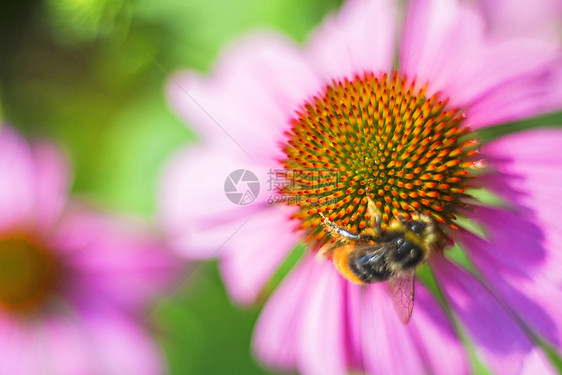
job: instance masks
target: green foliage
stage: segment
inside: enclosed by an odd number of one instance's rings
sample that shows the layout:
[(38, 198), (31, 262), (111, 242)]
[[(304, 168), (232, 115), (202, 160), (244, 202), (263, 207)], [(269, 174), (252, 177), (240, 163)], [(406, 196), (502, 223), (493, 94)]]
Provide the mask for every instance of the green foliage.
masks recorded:
[(270, 373), (253, 360), (250, 347), (251, 333), (259, 311), (255, 307), (242, 309), (229, 301), (218, 274), (216, 264), (207, 264), (193, 271), (196, 277), (191, 278), (184, 289), (171, 299), (164, 301), (153, 314), (158, 324), (161, 342), (165, 351), (171, 374), (235, 374), (264, 375)]

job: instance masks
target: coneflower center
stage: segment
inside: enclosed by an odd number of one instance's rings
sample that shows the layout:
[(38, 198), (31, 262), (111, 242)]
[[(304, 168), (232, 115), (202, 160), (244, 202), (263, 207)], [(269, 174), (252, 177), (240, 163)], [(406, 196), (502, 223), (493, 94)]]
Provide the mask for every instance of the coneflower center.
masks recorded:
[(55, 285), (55, 263), (53, 257), (45, 250), (25, 239), (19, 238), (0, 239), (0, 309), (19, 312), (32, 310), (40, 305), (51, 293)]
[(466, 125), (462, 109), (448, 107), (448, 100), (439, 93), (426, 97), (427, 85), (421, 85), (397, 73), (391, 76), (366, 73), (349, 80), (333, 81), (322, 94), (305, 103), (292, 121), (287, 143), (284, 149), (286, 157), (282, 162), (288, 182), (279, 192), (294, 199), (286, 200), (300, 207), (294, 218), (300, 220), (300, 228), (308, 232), (307, 240), (321, 245), (330, 239), (321, 224), (323, 216), (342, 228), (358, 233), (371, 222), (368, 207), (369, 201), (374, 202), (383, 227), (400, 218), (408, 219), (418, 214), (428, 215), (441, 225), (454, 227), (455, 215), (464, 204), (471, 169), (476, 164), (473, 160), (478, 144)]

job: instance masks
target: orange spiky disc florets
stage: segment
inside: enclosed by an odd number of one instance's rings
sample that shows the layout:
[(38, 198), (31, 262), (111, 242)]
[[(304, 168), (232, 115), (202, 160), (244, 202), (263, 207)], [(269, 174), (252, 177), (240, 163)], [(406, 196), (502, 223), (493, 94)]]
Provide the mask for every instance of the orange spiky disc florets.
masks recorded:
[(432, 217), (436, 222), (454, 227), (455, 212), (464, 205), (465, 193), (478, 143), (465, 125), (462, 110), (448, 107), (447, 100), (438, 93), (426, 98), (427, 85), (421, 87), (396, 72), (392, 77), (366, 73), (351, 80), (335, 81), (325, 89), (323, 94), (305, 103), (293, 120), (287, 143), (284, 148), (286, 159), (282, 161), (289, 184), (281, 189), (280, 193), (295, 198), (287, 200), (301, 207), (295, 217), (301, 221), (300, 228), (309, 231), (308, 240), (324, 243), (330, 237), (323, 231), (321, 213), (337, 225), (357, 233), (368, 225), (370, 218), (367, 208), (369, 200), (373, 201), (382, 220), (383, 227), (400, 217), (409, 218), (419, 213)]

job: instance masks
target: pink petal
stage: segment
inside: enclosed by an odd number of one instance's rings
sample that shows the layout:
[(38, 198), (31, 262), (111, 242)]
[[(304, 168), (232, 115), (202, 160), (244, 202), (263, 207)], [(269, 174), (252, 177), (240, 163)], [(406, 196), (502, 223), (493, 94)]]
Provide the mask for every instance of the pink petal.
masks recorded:
[(175, 280), (181, 263), (166, 250), (163, 245), (147, 232), (143, 226), (90, 213), (76, 208), (65, 216), (58, 236), (55, 241), (56, 248), (67, 253), (66, 260), (73, 270), (76, 280), (68, 285), (68, 289), (78, 301), (94, 299), (102, 303), (111, 303), (127, 309), (137, 309), (144, 306), (161, 293)]
[(68, 315), (59, 315), (44, 322), (41, 332), (43, 337), (43, 351), (48, 354), (54, 373), (63, 375), (82, 374), (145, 374), (150, 375), (163, 373), (163, 364), (159, 356), (158, 350), (143, 331), (131, 320), (115, 312), (109, 310), (101, 311), (90, 310), (76, 313), (72, 316)]
[(346, 350), (344, 343), (345, 315), (344, 287), (346, 283), (335, 270), (331, 262), (308, 255), (286, 279), (267, 303), (257, 324), (254, 339), (254, 348), (259, 357), (269, 365), (287, 370), (297, 367), (302, 374), (347, 374)]
[(343, 77), (351, 78), (366, 71), (375, 73), (391, 71), (394, 57), (396, 22), (396, 2), (387, 0), (379, 1), (352, 0), (345, 3), (339, 12), (325, 20), (311, 38), (310, 47), (307, 51), (308, 55), (325, 84), (330, 84), (333, 79), (339, 79)]
[(362, 345), (364, 352), (364, 366), (368, 373), (379, 374), (402, 373), (406, 374), (425, 373), (426, 369), (421, 356), (414, 343), (408, 330), (396, 316), (391, 299), (386, 293), (382, 285), (374, 284), (365, 289), (361, 309)]
[[(467, 354), (461, 341), (455, 332), (444, 311), (437, 303), (432, 295), (421, 285), (416, 285), (415, 294), (415, 302), (414, 311), (410, 323), (413, 328), (409, 328), (418, 348), (425, 360), (426, 365), (431, 370), (427, 371), (432, 374), (468, 374), (469, 370)], [(443, 353), (448, 353), (444, 357)]]
[[(163, 175), (160, 192), (160, 209), (162, 222), (171, 246), (179, 252), (191, 258), (203, 258), (212, 257), (247, 220), (252, 215), (267, 206), (267, 201), (273, 193), (268, 185), (268, 173), (275, 167), (259, 168), (250, 160), (238, 160), (219, 150), (202, 147), (183, 151), (170, 161)], [(229, 200), (225, 192), (225, 182), (230, 173), (243, 168), (254, 173), (260, 182), (260, 191), (256, 201), (244, 206), (238, 205)]]
[[(512, 220), (502, 215), (507, 230), (514, 235), (509, 247), (505, 244), (494, 240), (490, 243), (471, 234), (466, 234), (458, 238), (469, 257), (499, 299), (508, 306), (532, 329), (558, 348), (562, 348), (562, 323), (558, 317), (560, 308), (559, 302), (562, 298), (562, 290), (547, 279), (536, 268), (532, 259), (534, 254), (540, 259), (544, 254), (540, 255), (541, 247), (528, 247), (529, 240), (526, 235), (519, 235), (508, 229), (510, 224), (514, 224), (516, 229), (518, 216), (512, 214)], [(495, 215), (488, 210), (487, 214), (496, 218), (500, 215)], [(524, 250), (528, 253), (524, 258), (520, 255)], [(524, 272), (526, 266), (528, 271)]]
[[(390, 298), (382, 285), (374, 284), (366, 289), (362, 299), (360, 327), (362, 333), (365, 367), (369, 373), (430, 373), (435, 374), (468, 373), (467, 361), (463, 346), (453, 329), (443, 311), (423, 286), (417, 284), (414, 312), (408, 325), (403, 325), (396, 315)], [(447, 352), (446, 358), (441, 354)]]
[(551, 38), (558, 39), (562, 16), (562, 3), (558, 0), (538, 0), (531, 3), (524, 0), (479, 0), (478, 4), (481, 8), (487, 21), (487, 26), (488, 32), (496, 38), (531, 37), (546, 39)]
[(34, 324), (31, 322), (23, 322), (7, 317), (3, 311), (0, 315), (0, 352), (2, 356), (0, 363), (0, 374), (21, 375), (35, 374), (45, 370), (49, 363), (43, 362), (46, 358), (40, 353), (33, 329)]
[(40, 234), (48, 233), (57, 220), (65, 204), (68, 185), (68, 168), (65, 160), (53, 146), (45, 142), (36, 143), (33, 148), (11, 128), (5, 127), (0, 130), (0, 191), (0, 231), (12, 228), (25, 229), (32, 229)]
[(557, 302), (562, 296), (562, 278), (559, 271), (562, 266), (562, 226), (559, 220), (559, 209), (562, 205), (561, 190), (562, 174), (560, 170), (562, 159), (558, 154), (562, 141), (562, 131), (554, 129), (528, 131), (504, 137), (484, 146), (483, 153), (489, 158), (491, 166), (498, 171), (484, 180), (486, 186), (505, 198), (516, 209), (508, 211), (498, 209), (476, 208), (471, 216), (487, 229), (489, 243), (470, 236), (463, 236), (460, 240), (464, 241), (471, 257), (489, 283), (493, 285), (499, 297), (519, 314), (523, 320), (555, 346), (561, 347), (562, 341)]
[(100, 374), (124, 374), (147, 375), (165, 374), (165, 366), (160, 356), (159, 350), (146, 333), (137, 324), (125, 317), (118, 314), (111, 314), (105, 313), (101, 315), (91, 315), (86, 317), (84, 322), (88, 341), (92, 344), (90, 355), (95, 358), (96, 366), (101, 369)]
[(46, 317), (40, 328), (40, 333), (43, 337), (44, 345), (43, 349), (51, 359), (50, 364), (53, 373), (60, 374), (89, 374), (94, 375), (102, 369), (98, 366), (96, 358), (92, 357), (91, 343), (87, 335), (83, 326), (82, 317), (75, 315), (73, 311), (69, 311), (52, 316)]
[(309, 259), (310, 265), (309, 281), (310, 285), (307, 291), (307, 295), (302, 306), (299, 337), (298, 343), (299, 347), (298, 367), (302, 374), (309, 375), (315, 374), (334, 375), (340, 374), (344, 375), (348, 373), (347, 369), (346, 350), (344, 343), (346, 324), (344, 290), (347, 283), (335, 269), (331, 261), (318, 258)]
[[(460, 374), (469, 372), (462, 344), (455, 334), (444, 313), (423, 287), (419, 286), (414, 315), (408, 325), (403, 325), (395, 314), (391, 300), (381, 285), (372, 285), (364, 289), (345, 280), (337, 273), (331, 261), (315, 258), (308, 254), (287, 278), (266, 305), (257, 325), (254, 338), (254, 347), (260, 358), (269, 365), (286, 370), (297, 368), (305, 374), (319, 374), (346, 373), (349, 368), (370, 373), (425, 373), (448, 374), (452, 371)], [(448, 354), (446, 359), (441, 355), (445, 350)]]
[(189, 73), (179, 74), (172, 78), (168, 87), (170, 101), (179, 114), (203, 136), (205, 142), (214, 144), (221, 148), (225, 148), (236, 154), (249, 154), (254, 159), (267, 165), (274, 159), (281, 155), (277, 143), (281, 139), (290, 119), (306, 99), (317, 93), (320, 87), (317, 79), (305, 64), (300, 50), (291, 42), (281, 37), (272, 35), (255, 35), (242, 40), (230, 48), (223, 55), (211, 78), (202, 78), (199, 74)]
[(306, 302), (306, 290), (310, 280), (311, 260), (304, 259), (285, 279), (272, 296), (268, 300), (261, 313), (254, 330), (253, 345), (254, 350), (259, 359), (269, 366), (287, 371), (296, 369), (298, 353), (297, 343), (298, 339), (302, 304)]
[(247, 222), (240, 227), (224, 245), (225, 251), (220, 251), (215, 255), (222, 256), (220, 266), (227, 288), (234, 300), (240, 303), (249, 303), (255, 301), (265, 284), (299, 241), (299, 236), (294, 230), (295, 223), (289, 219), (289, 215), (280, 211), (287, 211), (280, 207), (272, 207), (268, 210), (263, 210), (248, 218)]
[(461, 269), (440, 256), (434, 256), (431, 263), (435, 275), (452, 309), (467, 330), (475, 346), (476, 353), (495, 374), (520, 374), (524, 368), (531, 369), (537, 373), (554, 373), (549, 361), (541, 350), (531, 342), (524, 332), (491, 294), (477, 280)]
[(37, 194), (36, 211), (37, 225), (46, 230), (52, 228), (58, 219), (66, 203), (70, 177), (67, 162), (60, 152), (47, 142), (39, 142), (33, 145), (33, 154), (35, 161), (35, 173)]
[[(544, 253), (541, 272), (547, 272), (549, 279), (561, 285), (562, 279), (555, 270), (562, 266), (562, 236), (562, 226), (559, 219), (559, 209), (562, 205), (562, 172), (560, 168), (562, 160), (559, 151), (562, 141), (562, 131), (555, 129), (543, 129), (523, 132), (504, 137), (482, 147), (482, 153), (490, 159), (492, 167), (496, 170), (492, 177), (487, 177), (484, 181), (486, 186), (505, 198), (511, 203), (517, 206), (519, 214), (524, 215), (526, 219), (532, 221), (534, 227), (541, 232), (536, 235), (535, 241), (540, 240)], [(486, 223), (495, 232), (503, 231), (502, 223)]]
[[(431, 91), (441, 90), (445, 96), (449, 97), (451, 106), (464, 107), (471, 126), (476, 128), (536, 115), (543, 112), (559, 108), (562, 101), (562, 90), (557, 89), (560, 85), (560, 50), (558, 44), (551, 41), (512, 39), (505, 41), (494, 41), (486, 38), (484, 32), (484, 24), (481, 16), (469, 5), (463, 2), (447, 0), (416, 0), (412, 4), (408, 14), (400, 58), (400, 69), (409, 75), (418, 77), (422, 82), (429, 82)], [(523, 108), (511, 103), (524, 103)]]
[(28, 226), (33, 224), (35, 209), (36, 198), (35, 193), (36, 184), (35, 177), (35, 167), (32, 153), (28, 144), (14, 131), (5, 126), (0, 129), (0, 176), (3, 176), (0, 180), (0, 230), (5, 230), (20, 226)]

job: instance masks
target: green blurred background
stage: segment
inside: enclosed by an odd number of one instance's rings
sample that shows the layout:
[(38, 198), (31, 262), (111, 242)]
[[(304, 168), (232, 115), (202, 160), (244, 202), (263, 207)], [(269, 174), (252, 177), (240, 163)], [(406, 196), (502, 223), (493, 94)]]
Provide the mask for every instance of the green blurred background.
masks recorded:
[[(74, 171), (73, 193), (88, 198), (102, 208), (119, 213), (139, 215), (153, 221), (156, 210), (156, 189), (160, 168), (175, 150), (194, 140), (194, 134), (171, 112), (164, 95), (164, 85), (170, 73), (179, 69), (210, 70), (223, 46), (246, 32), (259, 29), (278, 30), (301, 42), (327, 13), (337, 8), (341, 0), (213, 0), (114, 1), (108, 0), (23, 0), (1, 2), (0, 10), (0, 117), (30, 137), (45, 137), (59, 144), (68, 154)], [(189, 278), (174, 294), (160, 303), (146, 319), (156, 328), (171, 374), (265, 374), (270, 373), (255, 362), (250, 351), (250, 337), (260, 306), (239, 309), (229, 301), (218, 275), (216, 264), (210, 263), (191, 268)]]

